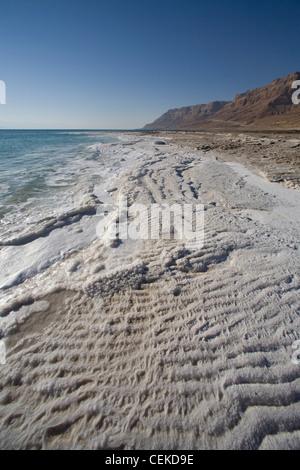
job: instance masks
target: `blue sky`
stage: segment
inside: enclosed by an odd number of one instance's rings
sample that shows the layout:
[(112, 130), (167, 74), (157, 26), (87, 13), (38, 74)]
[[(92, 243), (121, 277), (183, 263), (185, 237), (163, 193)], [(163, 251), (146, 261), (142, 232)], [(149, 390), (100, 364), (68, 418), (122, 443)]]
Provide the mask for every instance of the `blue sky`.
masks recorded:
[(0, 0), (0, 80), (7, 82), (7, 105), (0, 105), (0, 127), (13, 128), (138, 128), (151, 121), (170, 108), (221, 100), (231, 100), (238, 93), (267, 84), (274, 79), (299, 70), (300, 2), (288, 0), (195, 1), (187, 0), (122, 1), (118, 0)]

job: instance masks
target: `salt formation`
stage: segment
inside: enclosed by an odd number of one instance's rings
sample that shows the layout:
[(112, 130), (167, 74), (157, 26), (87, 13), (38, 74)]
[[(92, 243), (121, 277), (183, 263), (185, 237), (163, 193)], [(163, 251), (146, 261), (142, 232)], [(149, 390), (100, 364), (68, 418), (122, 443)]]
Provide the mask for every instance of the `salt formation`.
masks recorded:
[[(131, 240), (111, 246), (96, 236), (87, 246), (81, 247), (2, 291), (1, 334), (7, 349), (6, 365), (0, 366), (0, 448), (85, 449), (233, 449), (300, 448), (300, 392), (299, 365), (292, 363), (292, 344), (299, 339), (299, 263), (299, 220), (300, 192), (265, 182), (263, 177), (199, 151), (189, 151), (169, 145), (157, 145), (154, 136), (129, 137), (118, 145), (107, 145), (107, 151), (129, 163), (103, 187), (94, 190), (100, 202), (104, 189), (115, 202), (120, 194), (126, 194), (130, 204), (203, 203), (205, 207), (205, 241), (201, 250), (186, 249), (181, 240)], [(92, 221), (95, 214), (86, 216)]]

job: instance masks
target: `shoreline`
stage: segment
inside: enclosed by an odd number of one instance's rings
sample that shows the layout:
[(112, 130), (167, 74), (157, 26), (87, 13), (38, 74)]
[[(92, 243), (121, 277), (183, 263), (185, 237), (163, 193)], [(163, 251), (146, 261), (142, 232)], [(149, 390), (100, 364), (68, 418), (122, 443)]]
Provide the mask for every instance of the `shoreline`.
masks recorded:
[(228, 130), (215, 129), (217, 131), (202, 130), (204, 131), (153, 131), (157, 137), (167, 137), (174, 145), (178, 145), (182, 148), (194, 149), (217, 153), (220, 159), (239, 162), (256, 171), (262, 172), (269, 181), (274, 182), (279, 182), (288, 187), (300, 189), (300, 131), (279, 131), (271, 130), (267, 131), (259, 130), (252, 130), (248, 129)]
[[(154, 135), (145, 134), (121, 144), (120, 152), (131, 157), (132, 164), (106, 186), (115, 203), (119, 194), (126, 194), (130, 204), (203, 203), (205, 207), (205, 244), (200, 250), (187, 250), (180, 240), (150, 240), (112, 245), (98, 239), (14, 288), (15, 293), (2, 317), (2, 334), (9, 335), (6, 365), (0, 367), (0, 448), (81, 449), (245, 449), (297, 447), (299, 442), (300, 417), (298, 404), (299, 367), (291, 362), (292, 343), (299, 339), (299, 249), (300, 235), (299, 220), (286, 210), (293, 204), (299, 209), (299, 191), (276, 183), (265, 184), (256, 171), (265, 171), (267, 164), (250, 155), (258, 143), (267, 151), (266, 137), (249, 140), (225, 134), (195, 136), (161, 132)], [(298, 174), (287, 176), (293, 161), (291, 156), (291, 162), (277, 163), (272, 170), (273, 179), (280, 170), (284, 184), (298, 186)], [(267, 145), (279, 152), (287, 141)]]

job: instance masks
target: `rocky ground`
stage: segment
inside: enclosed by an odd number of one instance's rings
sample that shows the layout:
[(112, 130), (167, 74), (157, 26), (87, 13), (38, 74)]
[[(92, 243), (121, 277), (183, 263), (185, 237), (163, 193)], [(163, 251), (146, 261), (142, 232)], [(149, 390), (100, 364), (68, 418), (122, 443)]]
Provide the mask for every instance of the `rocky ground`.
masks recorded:
[(164, 131), (156, 134), (161, 137), (166, 136), (171, 144), (203, 151), (208, 153), (213, 151), (221, 159), (225, 157), (227, 160), (239, 162), (245, 164), (249, 167), (260, 171), (272, 182), (279, 182), (288, 187), (295, 188), (300, 188), (300, 133), (293, 133), (279, 134), (272, 132), (253, 132), (243, 133), (233, 132), (229, 133), (197, 132), (168, 132)]

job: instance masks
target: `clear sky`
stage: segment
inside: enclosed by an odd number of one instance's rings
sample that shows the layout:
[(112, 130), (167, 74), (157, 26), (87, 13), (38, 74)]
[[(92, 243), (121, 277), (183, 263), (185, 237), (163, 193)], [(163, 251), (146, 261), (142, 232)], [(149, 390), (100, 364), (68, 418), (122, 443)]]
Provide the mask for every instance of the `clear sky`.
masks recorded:
[(300, 16), (300, 0), (222, 0), (151, 0), (0, 0), (0, 79), (7, 83), (7, 105), (0, 105), (0, 128), (138, 128), (152, 121), (168, 109), (218, 100), (231, 100), (238, 93), (267, 84), (273, 80), (299, 70)]

